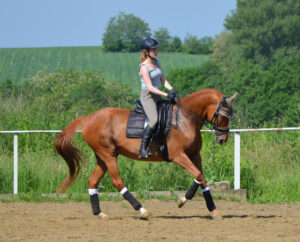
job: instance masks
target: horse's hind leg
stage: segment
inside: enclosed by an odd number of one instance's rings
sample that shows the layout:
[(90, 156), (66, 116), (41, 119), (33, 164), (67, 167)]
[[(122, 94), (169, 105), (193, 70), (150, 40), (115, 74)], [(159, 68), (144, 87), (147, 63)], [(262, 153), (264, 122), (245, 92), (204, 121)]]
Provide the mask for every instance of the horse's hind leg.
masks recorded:
[(124, 198), (125, 199), (130, 203), (135, 210), (140, 211), (143, 218), (147, 218), (149, 216), (149, 212), (144, 208), (143, 208), (141, 204), (128, 190), (125, 186), (121, 178), (119, 173), (119, 169), (117, 163), (117, 158), (113, 156), (106, 154), (108, 153), (104, 154), (102, 152), (101, 156), (106, 162), (106, 167), (107, 167), (110, 174), (113, 186), (117, 189)]
[(107, 170), (107, 168), (103, 161), (95, 154), (97, 160), (97, 164), (92, 174), (89, 179), (89, 190), (90, 200), (92, 208), (92, 211), (94, 215), (98, 215), (103, 218), (107, 217), (107, 215), (102, 212), (101, 212), (98, 194), (98, 186), (101, 179), (105, 174)]

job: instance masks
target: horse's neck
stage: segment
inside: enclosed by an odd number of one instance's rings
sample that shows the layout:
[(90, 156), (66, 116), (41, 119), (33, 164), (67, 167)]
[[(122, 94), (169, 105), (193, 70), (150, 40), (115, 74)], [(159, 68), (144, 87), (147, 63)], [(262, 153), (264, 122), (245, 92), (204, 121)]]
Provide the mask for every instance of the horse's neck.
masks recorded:
[(185, 107), (188, 111), (192, 113), (199, 119), (203, 121), (204, 121), (207, 117), (209, 110), (214, 108), (218, 102), (219, 97), (218, 93), (210, 92), (201, 92), (201, 91), (192, 94), (188, 96), (181, 100), (181, 105)]

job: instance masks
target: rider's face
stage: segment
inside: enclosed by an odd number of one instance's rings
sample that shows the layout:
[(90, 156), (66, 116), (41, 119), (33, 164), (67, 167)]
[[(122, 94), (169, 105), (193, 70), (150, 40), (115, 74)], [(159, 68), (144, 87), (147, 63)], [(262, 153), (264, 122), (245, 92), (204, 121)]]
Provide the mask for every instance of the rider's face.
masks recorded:
[(158, 48), (154, 48), (149, 50), (149, 54), (152, 58), (156, 59), (158, 55)]

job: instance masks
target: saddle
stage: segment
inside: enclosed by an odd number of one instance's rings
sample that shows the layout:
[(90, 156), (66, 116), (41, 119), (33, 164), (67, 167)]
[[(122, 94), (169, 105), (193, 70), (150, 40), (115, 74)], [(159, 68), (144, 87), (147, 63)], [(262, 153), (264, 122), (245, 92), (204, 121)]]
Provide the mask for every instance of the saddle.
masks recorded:
[[(161, 156), (167, 161), (169, 161), (167, 147), (166, 143), (166, 139), (169, 134), (172, 124), (172, 117), (173, 105), (167, 100), (162, 100), (157, 103), (158, 118), (158, 122), (154, 132), (153, 138), (158, 146), (158, 151)], [(136, 102), (136, 107), (130, 114), (127, 123), (126, 130), (126, 134), (127, 138), (142, 138), (144, 132), (144, 128), (148, 125), (149, 120), (145, 113), (141, 102), (138, 99)]]

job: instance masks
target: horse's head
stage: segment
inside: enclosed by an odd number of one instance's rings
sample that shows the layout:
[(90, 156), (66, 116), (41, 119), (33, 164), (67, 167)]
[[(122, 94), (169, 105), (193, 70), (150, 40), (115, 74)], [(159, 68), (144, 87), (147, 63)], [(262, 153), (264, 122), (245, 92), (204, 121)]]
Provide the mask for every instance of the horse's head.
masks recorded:
[(233, 116), (233, 111), (232, 106), (233, 102), (237, 95), (237, 93), (235, 93), (232, 97), (228, 98), (224, 96), (222, 96), (215, 108), (211, 112), (211, 114), (208, 114), (208, 118), (211, 117), (210, 119), (214, 129), (215, 129), (216, 138), (216, 142), (217, 142), (222, 145), (222, 144), (226, 142), (228, 138), (229, 128), (230, 121)]

